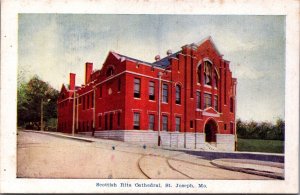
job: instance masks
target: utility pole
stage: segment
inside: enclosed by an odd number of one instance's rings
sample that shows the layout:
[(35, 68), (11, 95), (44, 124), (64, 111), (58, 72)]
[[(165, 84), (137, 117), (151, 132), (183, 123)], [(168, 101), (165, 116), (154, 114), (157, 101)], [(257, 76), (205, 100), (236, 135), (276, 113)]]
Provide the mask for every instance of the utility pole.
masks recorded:
[(41, 128), (40, 126), (41, 129), (39, 130), (43, 131), (44, 130), (43, 127), (43, 99), (41, 99)]
[(159, 83), (158, 92), (159, 92), (158, 99), (158, 146), (160, 146), (161, 142), (160, 131), (161, 121), (160, 123), (161, 115), (161, 78), (163, 73), (162, 72), (158, 72)]
[(237, 130), (236, 126), (237, 128), (236, 123), (236, 110), (237, 112), (236, 105), (236, 91), (237, 81), (235, 81), (234, 84), (234, 123), (235, 137), (235, 146), (234, 150), (237, 151)]
[(92, 136), (94, 136), (95, 130), (95, 122), (96, 116), (95, 118), (96, 114), (96, 99), (95, 86), (93, 89), (93, 117), (92, 132)]
[(74, 92), (73, 97), (74, 95), (73, 100), (73, 110), (72, 125), (72, 136), (74, 136), (75, 132), (75, 109), (76, 111), (75, 107), (76, 93), (75, 89)]
[[(41, 125), (40, 130), (43, 131), (44, 131), (43, 125), (44, 126), (43, 120), (44, 116), (43, 118), (43, 111), (44, 113), (43, 109), (44, 111), (43, 107), (44, 101), (42, 97), (41, 100), (41, 111), (40, 115), (41, 113), (40, 119), (41, 117), (41, 122), (40, 120)], [(51, 101), (49, 100), (51, 99), (47, 99), (47, 102)]]
[(75, 129), (78, 130), (78, 119), (79, 115), (78, 117), (79, 114), (78, 109), (79, 105), (78, 94), (76, 96), (76, 123), (75, 127), (76, 125)]

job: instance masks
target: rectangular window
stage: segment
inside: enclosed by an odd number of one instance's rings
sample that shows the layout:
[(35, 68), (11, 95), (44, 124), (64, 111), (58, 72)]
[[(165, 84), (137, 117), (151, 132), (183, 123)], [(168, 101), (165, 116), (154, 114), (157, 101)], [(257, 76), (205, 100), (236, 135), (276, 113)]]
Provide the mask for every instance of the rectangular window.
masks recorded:
[(100, 115), (98, 116), (98, 120), (99, 128), (103, 127), (102, 126), (102, 115)]
[(118, 82), (118, 90), (120, 93), (121, 89), (121, 79), (119, 77)]
[(149, 117), (149, 124), (148, 129), (150, 130), (154, 130), (154, 124), (155, 118), (154, 114), (150, 114)]
[(136, 78), (134, 80), (134, 97), (136, 98), (140, 98), (140, 79)]
[(89, 109), (90, 102), (89, 101), (89, 95), (86, 95), (87, 99), (87, 107), (86, 105), (87, 109)]
[(99, 89), (99, 95), (101, 99), (102, 97), (102, 86), (100, 86)]
[(91, 107), (94, 108), (94, 95), (95, 94), (91, 93), (91, 102), (92, 100), (91, 105), (92, 103)]
[(140, 113), (135, 112), (134, 114), (133, 121), (133, 128), (137, 130), (141, 129), (140, 128)]
[(194, 127), (193, 123), (194, 124), (192, 119), (191, 121), (190, 119), (190, 128), (193, 128)]
[(81, 100), (82, 101), (80, 96), (79, 99), (79, 104), (81, 104)]
[(224, 88), (224, 95), (225, 93), (224, 98), (224, 104), (227, 105), (227, 71), (225, 71), (225, 79), (224, 83), (225, 81)]
[(230, 122), (230, 133), (233, 133), (234, 131), (234, 126), (233, 122)]
[(109, 129), (112, 130), (113, 128), (113, 113), (110, 113), (110, 125)]
[(149, 100), (155, 100), (155, 83), (152, 81), (150, 81), (149, 84)]
[(204, 96), (204, 109), (210, 107), (211, 107), (211, 94), (209, 94), (205, 93)]
[(90, 129), (90, 125), (88, 121), (86, 121), (87, 127), (87, 131), (91, 130)]
[(105, 130), (108, 130), (108, 116), (109, 115), (105, 114)]
[(121, 114), (121, 112), (118, 112), (117, 118), (117, 122), (118, 128), (120, 126)]
[(218, 110), (218, 96), (214, 96), (214, 108), (217, 112)]
[(177, 104), (181, 104), (181, 87), (178, 85), (176, 85), (175, 90), (175, 103)]
[(224, 124), (224, 130), (227, 130), (227, 126), (228, 125)]
[(163, 98), (162, 96), (162, 102), (167, 103), (168, 103), (168, 85), (167, 84), (163, 84), (163, 89), (162, 87), (163, 92), (162, 94)]
[(168, 116), (162, 116), (162, 130), (164, 131), (168, 131)]
[(176, 117), (175, 120), (175, 130), (176, 132), (180, 132), (181, 130), (181, 118), (180, 117)]
[(83, 106), (83, 110), (85, 110), (85, 103), (86, 105), (85, 100), (85, 96), (81, 97), (83, 98), (82, 102)]
[(201, 109), (201, 94), (198, 90), (196, 93), (196, 107), (197, 109)]
[(194, 88), (193, 74), (194, 74), (193, 67), (193, 63), (191, 63), (191, 70), (193, 71), (190, 71), (191, 76), (190, 79), (191, 77), (190, 90), (191, 88), (190, 93), (190, 97), (193, 98), (194, 96), (193, 91), (194, 93), (193, 86)]
[(234, 108), (233, 102), (233, 98), (230, 98), (230, 112), (233, 112)]

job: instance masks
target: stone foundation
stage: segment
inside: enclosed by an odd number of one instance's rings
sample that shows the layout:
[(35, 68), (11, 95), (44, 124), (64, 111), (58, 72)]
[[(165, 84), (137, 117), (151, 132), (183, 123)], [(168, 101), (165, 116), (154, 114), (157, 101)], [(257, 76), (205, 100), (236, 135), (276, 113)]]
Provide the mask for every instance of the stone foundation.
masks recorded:
[[(158, 131), (140, 130), (112, 130), (108, 131), (96, 131), (94, 136), (106, 139), (117, 140), (126, 142), (130, 142), (142, 145), (147, 144), (145, 145), (150, 145), (157, 146), (158, 142)], [(165, 147), (197, 149), (201, 149), (205, 148), (205, 133), (185, 133), (160, 131), (161, 139), (161, 145)], [(234, 151), (234, 135), (229, 134), (216, 134), (217, 140), (216, 147), (221, 150), (230, 151)]]
[(217, 148), (221, 150), (228, 151), (234, 151), (235, 149), (235, 136), (231, 134), (216, 134), (217, 144)]

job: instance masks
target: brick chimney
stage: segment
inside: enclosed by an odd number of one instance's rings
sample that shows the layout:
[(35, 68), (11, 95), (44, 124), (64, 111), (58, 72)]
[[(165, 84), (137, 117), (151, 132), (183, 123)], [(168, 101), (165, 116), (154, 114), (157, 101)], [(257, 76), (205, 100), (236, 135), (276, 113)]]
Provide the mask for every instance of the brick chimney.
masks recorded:
[(70, 90), (74, 90), (75, 88), (75, 80), (76, 74), (72, 73), (70, 73), (69, 88)]
[(87, 84), (91, 81), (90, 78), (91, 80), (91, 76), (93, 69), (93, 63), (87, 62), (86, 61), (85, 74), (85, 84)]

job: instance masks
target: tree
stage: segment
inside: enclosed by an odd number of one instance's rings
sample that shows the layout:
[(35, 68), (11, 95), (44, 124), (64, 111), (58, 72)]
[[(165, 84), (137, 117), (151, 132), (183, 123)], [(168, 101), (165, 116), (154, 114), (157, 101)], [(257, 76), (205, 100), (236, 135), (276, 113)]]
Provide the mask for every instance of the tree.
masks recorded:
[(280, 118), (276, 120), (276, 124), (275, 126), (277, 134), (277, 137), (282, 140), (284, 140), (285, 136), (285, 121)]
[(18, 99), (17, 104), (18, 125), (21, 126), (27, 125), (29, 124), (37, 126), (39, 128), (40, 123), (41, 111), (41, 104), (43, 101), (44, 108), (44, 112), (43, 114), (46, 121), (52, 118), (57, 118), (57, 114), (56, 103), (58, 96), (59, 92), (53, 88), (47, 83), (43, 81), (37, 76), (33, 76), (28, 83), (21, 83), (18, 87), (17, 97)]
[(257, 122), (255, 121), (245, 122), (239, 119), (237, 119), (237, 135), (239, 138), (250, 139), (259, 139), (280, 140), (284, 140), (285, 123), (283, 119), (277, 119), (276, 123), (274, 124), (273, 124), (269, 122)]

